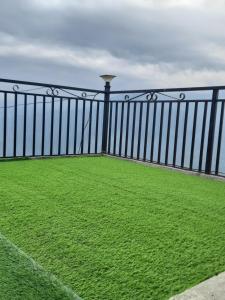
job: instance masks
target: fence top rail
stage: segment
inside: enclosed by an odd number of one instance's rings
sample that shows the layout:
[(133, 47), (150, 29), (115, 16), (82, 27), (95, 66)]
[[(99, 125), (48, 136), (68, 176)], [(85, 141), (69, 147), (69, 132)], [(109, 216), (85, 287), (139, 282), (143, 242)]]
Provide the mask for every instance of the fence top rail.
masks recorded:
[[(17, 95), (29, 96), (45, 98), (50, 98), (55, 100), (56, 99), (69, 100), (80, 101), (80, 100), (88, 102), (95, 102), (104, 103), (104, 100), (93, 98), (87, 98), (76, 96), (78, 97), (69, 96), (55, 95), (41, 94), (43, 93), (37, 94), (30, 92), (22, 92), (16, 91)], [(8, 90), (4, 90), (0, 89), (0, 94), (7, 94), (5, 95), (15, 94), (15, 92), (13, 91)]]
[(35, 82), (29, 81), (15, 80), (3, 78), (0, 78), (0, 82), (3, 83), (11, 83), (15, 85), (35, 86), (38, 87), (58, 89), (65, 90), (77, 91), (86, 92), (96, 93), (100, 94), (104, 94), (106, 92), (103, 90), (99, 90), (93, 89), (83, 88), (68, 86), (53, 84), (49, 83)]
[[(16, 85), (35, 86), (33, 87), (48, 88), (53, 89), (68, 90), (73, 91), (88, 92), (92, 93), (105, 94), (105, 90), (99, 90), (95, 89), (83, 88), (78, 87), (61, 85), (49, 83), (36, 82), (28, 81), (17, 80), (4, 78), (0, 78), (0, 83), (4, 83)], [(111, 89), (110, 94), (122, 94), (149, 93), (172, 92), (180, 92), (187, 91), (185, 92), (202, 91), (211, 91), (216, 89), (217, 90), (225, 90), (225, 85), (221, 85), (223, 86), (210, 86), (192, 87), (170, 88), (147, 89), (129, 90), (112, 90)]]
[(149, 93), (168, 92), (180, 92), (185, 91), (189, 92), (196, 91), (211, 91), (216, 89), (217, 90), (225, 90), (225, 86), (204, 86), (202, 87), (192, 87), (174, 88), (166, 88), (150, 89), (132, 90), (118, 90), (112, 91), (109, 93), (114, 94), (121, 94), (138, 93)]
[[(135, 100), (131, 101), (117, 100), (110, 100), (110, 103), (116, 103), (123, 104), (121, 103), (128, 104), (142, 103), (144, 104), (151, 103), (149, 104), (159, 103), (157, 104), (166, 103), (185, 103), (201, 103), (212, 102), (212, 99), (196, 99), (198, 100), (190, 99), (186, 99), (182, 100), (176, 99), (178, 100), (156, 100), (158, 101), (153, 100), (149, 101), (150, 100)], [(219, 99), (218, 102), (225, 102), (225, 100), (223, 99)]]

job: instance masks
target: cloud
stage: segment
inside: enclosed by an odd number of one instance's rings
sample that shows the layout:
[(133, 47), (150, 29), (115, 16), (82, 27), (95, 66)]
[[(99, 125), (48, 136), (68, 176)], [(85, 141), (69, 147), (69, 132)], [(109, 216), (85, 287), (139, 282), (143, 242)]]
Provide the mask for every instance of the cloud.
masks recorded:
[[(211, 79), (216, 84), (225, 78), (225, 71), (212, 70), (205, 68), (204, 69), (195, 71), (190, 68), (179, 70), (177, 65), (161, 63), (157, 64), (145, 63), (140, 63), (127, 59), (115, 57), (105, 50), (97, 50), (90, 48), (79, 48), (71, 50), (70, 48), (60, 47), (37, 43), (27, 43), (24, 41), (17, 40), (10, 36), (6, 35), (0, 38), (5, 41), (0, 47), (0, 56), (11, 57), (15, 57), (25, 59), (29, 59), (29, 61), (37, 61), (44, 62), (61, 67), (73, 67), (83, 69), (101, 74), (107, 72), (116, 74), (122, 77), (129, 77), (141, 80), (151, 85), (158, 86), (180, 85), (184, 82), (188, 85), (195, 85), (195, 81), (202, 84), (209, 84)], [(224, 51), (220, 49), (217, 49), (217, 55), (221, 56), (225, 61)], [(215, 48), (212, 53), (216, 53)]]
[[(164, 86), (214, 84), (225, 83), (225, 33), (222, 29), (225, 25), (225, 5), (222, 1), (216, 0), (212, 2), (207, 0), (141, 0), (103, 1), (51, 0), (47, 1), (41, 0), (21, 0), (17, 1), (3, 0), (1, 4), (0, 19), (0, 58), (15, 61), (29, 61), (32, 72), (37, 64), (41, 64), (44, 73), (46, 68), (69, 70), (67, 74), (72, 74), (73, 70), (79, 70), (80, 74), (100, 74), (104, 72), (112, 72), (124, 78), (127, 83), (134, 81), (136, 86), (145, 84), (149, 86)], [(20, 77), (20, 71), (15, 67), (12, 77)], [(5, 63), (2, 71), (8, 69)]]
[(213, 1), (207, 0), (122, 0), (118, 1), (112, 0), (95, 0), (97, 1), (89, 0), (83, 0), (82, 2), (79, 0), (47, 0), (49, 1), (41, 0), (33, 0), (29, 2), (34, 5), (38, 8), (44, 8), (46, 9), (51, 8), (51, 9), (67, 7), (69, 6), (91, 8), (91, 9), (95, 8), (99, 10), (99, 7), (109, 7), (111, 8), (116, 6), (119, 7), (130, 7), (130, 6), (150, 8), (155, 7), (194, 7), (204, 7), (205, 5), (209, 5), (214, 6), (223, 5), (223, 0), (217, 0)]

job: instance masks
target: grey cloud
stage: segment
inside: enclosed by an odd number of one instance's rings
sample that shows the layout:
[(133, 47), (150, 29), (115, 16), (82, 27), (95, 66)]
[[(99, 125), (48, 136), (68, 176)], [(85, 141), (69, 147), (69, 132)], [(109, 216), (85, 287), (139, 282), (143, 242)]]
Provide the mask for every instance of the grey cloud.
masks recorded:
[[(78, 67), (63, 66), (62, 64), (59, 65), (50, 63), (46, 61), (35, 61), (29, 58), (13, 57), (0, 57), (0, 64), (1, 68), (0, 72), (1, 76), (0, 77), (32, 81), (53, 83), (54, 84), (59, 84), (71, 86), (86, 87), (92, 87), (98, 89), (103, 89), (104, 83), (99, 77), (99, 71), (88, 70)], [(114, 89), (120, 89), (129, 88), (129, 86), (139, 89), (144, 88), (148, 85), (147, 81), (139, 81), (131, 77), (127, 76), (125, 77), (120, 77), (118, 81), (118, 79), (114, 79), (113, 86)]]
[(82, 48), (98, 49), (107, 51), (116, 57), (129, 60), (135, 63), (163, 65), (171, 64), (178, 70), (185, 69), (200, 70), (204, 68), (212, 70), (224, 70), (225, 62), (211, 56), (207, 49), (212, 44), (225, 48), (225, 33), (222, 29), (225, 25), (224, 13), (219, 8), (212, 11), (203, 8), (165, 7), (161, 6), (147, 9), (131, 6), (111, 6), (107, 7), (99, 6), (94, 9), (88, 9), (87, 6), (77, 5), (65, 6), (60, 9), (52, 7), (51, 9), (38, 9), (31, 1), (25, 0), (14, 1), (10, 0), (3, 0), (1, 4), (0, 19), (0, 32), (7, 33), (19, 39), (38, 42), (48, 45), (67, 47), (71, 49)]
[[(211, 41), (213, 36), (211, 24), (217, 28), (218, 16), (213, 17), (209, 14), (200, 11), (186, 10), (182, 8), (177, 9), (153, 9), (149, 11), (120, 8), (101, 9), (92, 11), (73, 6), (71, 9), (53, 10), (34, 10), (34, 7), (23, 1), (15, 1), (13, 6), (8, 2), (3, 1), (3, 7), (1, 10), (1, 30), (24, 38), (35, 39), (41, 38), (47, 42), (58, 43), (72, 47), (81, 46), (108, 50), (113, 54), (120, 57), (130, 57), (139, 61), (154, 63), (163, 62), (188, 62), (193, 64), (202, 62), (207, 63), (207, 57), (200, 60), (201, 55), (198, 46), (207, 43), (207, 38)], [(221, 41), (221, 36), (225, 35), (221, 30), (219, 36)]]

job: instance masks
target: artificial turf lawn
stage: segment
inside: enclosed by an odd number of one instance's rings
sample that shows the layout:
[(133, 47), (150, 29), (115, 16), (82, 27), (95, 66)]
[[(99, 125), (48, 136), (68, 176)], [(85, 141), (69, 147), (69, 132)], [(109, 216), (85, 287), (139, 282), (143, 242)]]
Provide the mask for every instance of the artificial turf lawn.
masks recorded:
[(57, 276), (62, 282), (69, 286), (85, 299), (165, 299), (217, 273), (225, 270), (225, 183), (158, 168), (154, 168), (106, 157), (86, 157), (81, 158), (64, 158), (7, 162), (0, 164), (0, 231), (31, 256), (46, 269)]
[(47, 300), (51, 299), (64, 300), (78, 300), (79, 298), (71, 291), (64, 286), (53, 276), (45, 271), (31, 259), (28, 257), (10, 242), (0, 235), (0, 299), (5, 300)]

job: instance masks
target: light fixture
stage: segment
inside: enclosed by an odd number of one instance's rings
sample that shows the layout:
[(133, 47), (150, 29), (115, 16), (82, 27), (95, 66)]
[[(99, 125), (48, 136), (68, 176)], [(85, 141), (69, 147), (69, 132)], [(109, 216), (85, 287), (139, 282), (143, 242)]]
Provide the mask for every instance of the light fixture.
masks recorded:
[(100, 77), (106, 82), (110, 82), (117, 76), (113, 75), (110, 75), (106, 74), (108, 75), (101, 75)]

